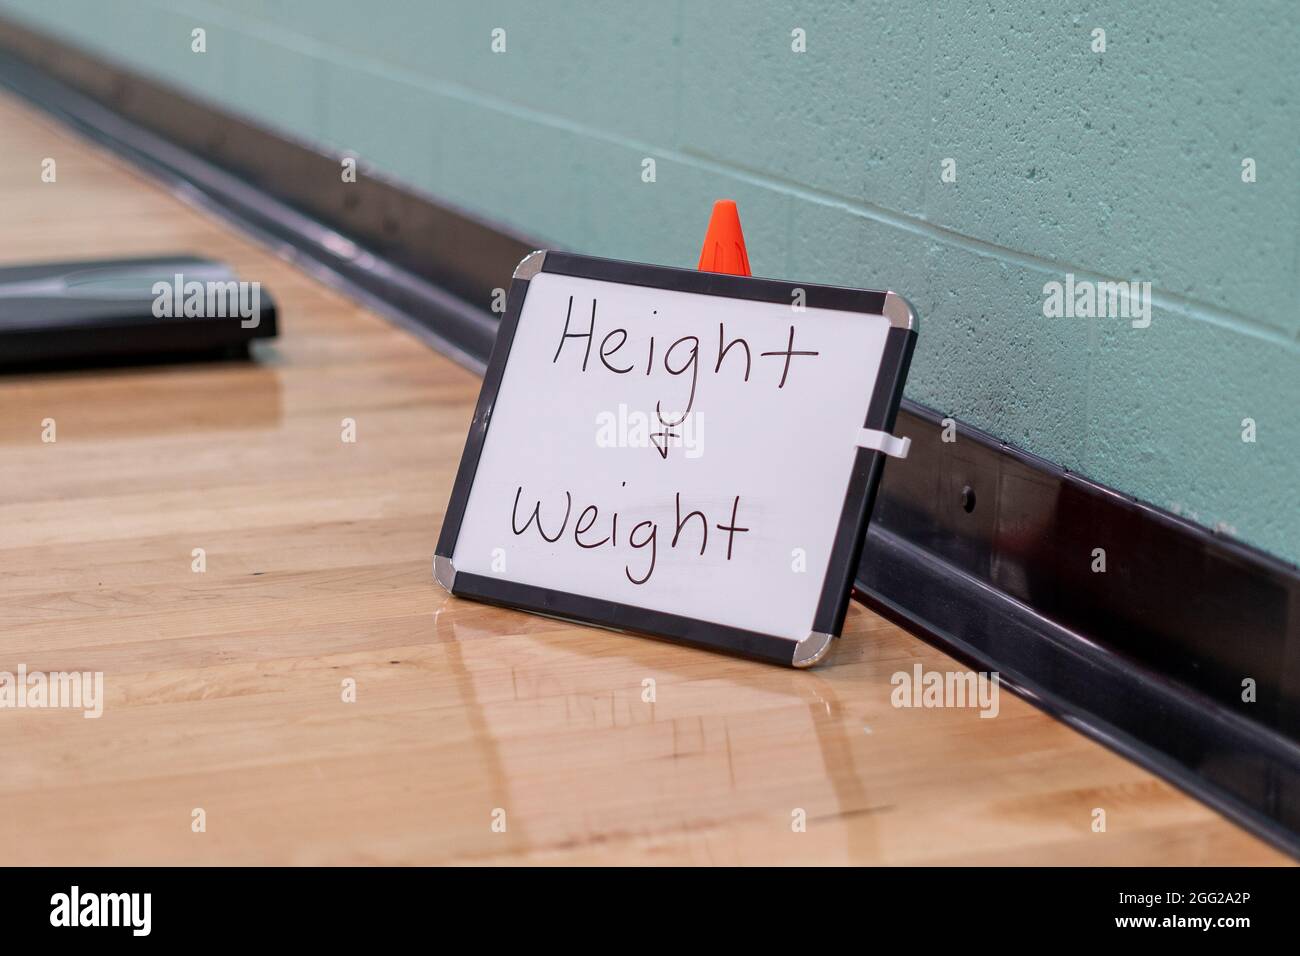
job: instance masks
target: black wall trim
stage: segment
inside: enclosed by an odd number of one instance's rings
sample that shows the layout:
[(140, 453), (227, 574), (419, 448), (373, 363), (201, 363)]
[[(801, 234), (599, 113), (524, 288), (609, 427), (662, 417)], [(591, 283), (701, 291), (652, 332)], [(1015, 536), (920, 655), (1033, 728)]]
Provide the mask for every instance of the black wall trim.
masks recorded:
[[(894, 431), (913, 440), (909, 458), (889, 461), (856, 580), (860, 599), (981, 669), (998, 670), (1009, 685), (1042, 708), (1163, 776), (1295, 855), (1300, 855), (1300, 577), (1295, 567), (1021, 451), (981, 432), (907, 402)], [(1243, 701), (1243, 680), (1255, 681), (1255, 702)], [(1093, 571), (1097, 548), (1105, 551), (1105, 572)]]
[[(1161, 775), (1292, 854), (1300, 858), (1300, 574), (1294, 566), (1088, 480), (957, 422), (945, 429), (940, 413), (904, 400), (893, 431), (912, 438), (911, 455), (886, 467), (856, 579), (857, 597), (982, 670), (998, 670), (1011, 688), (1072, 726)], [(205, 103), (0, 18), (0, 83), (268, 241), (325, 280), (343, 287), (472, 368), (484, 369), (498, 324), (488, 310), (494, 289), (507, 287), (516, 262), (540, 245), (383, 179), (362, 164), (357, 183), (342, 185), (340, 157), (291, 140)], [(1105, 549), (1106, 571), (1093, 571), (1095, 548)], [(1243, 702), (1243, 680), (1255, 681), (1255, 702)]]

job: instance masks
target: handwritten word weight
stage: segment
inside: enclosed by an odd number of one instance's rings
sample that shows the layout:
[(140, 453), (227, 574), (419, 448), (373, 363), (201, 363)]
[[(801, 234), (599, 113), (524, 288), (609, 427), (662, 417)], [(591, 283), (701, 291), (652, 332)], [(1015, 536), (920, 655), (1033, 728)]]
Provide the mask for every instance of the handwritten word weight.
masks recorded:
[[(600, 364), (610, 372), (621, 375), (644, 372), (648, 377), (660, 367), (670, 375), (676, 377), (690, 374), (690, 388), (684, 409), (678, 418), (668, 420), (663, 417), (662, 401), (656, 403), (656, 413), (661, 423), (670, 426), (680, 424), (692, 410), (699, 378), (701, 338), (695, 335), (681, 336), (663, 349), (660, 362), (656, 364), (656, 337), (651, 335), (645, 345), (629, 345), (630, 334), (626, 328), (614, 327), (600, 338), (597, 353)], [(570, 340), (578, 340), (572, 353), (576, 355), (579, 344), (583, 342), (581, 371), (586, 372), (591, 362), (593, 346), (597, 337), (597, 299), (591, 299), (590, 319), (584, 329), (570, 330), (573, 325), (574, 297), (570, 296), (563, 330), (552, 362), (558, 363)], [(712, 372), (719, 375), (729, 355), (733, 356), (729, 364), (738, 368), (743, 358), (743, 381), (749, 383), (755, 357), (745, 337), (727, 339), (724, 322), (718, 325), (718, 344)], [(756, 353), (758, 358), (779, 359), (781, 372), (777, 388), (784, 388), (790, 373), (792, 358), (819, 356), (817, 351), (795, 349), (795, 327), (790, 325), (784, 348)], [(639, 357), (641, 351), (645, 352), (644, 364)]]
[[(524, 535), (535, 525), (536, 533), (547, 542), (554, 543), (569, 535), (580, 549), (620, 549), (619, 512), (607, 510), (604, 518), (597, 504), (587, 504), (570, 526), (574, 505), (572, 492), (564, 491), (565, 505), (562, 515), (557, 502), (547, 509), (547, 519), (543, 522), (541, 501), (535, 498), (531, 514), (520, 524), (520, 503), (524, 487), (518, 485), (512, 515), (512, 530), (516, 536)], [(642, 560), (645, 572), (638, 577), (627, 564), (624, 573), (634, 585), (644, 585), (653, 574), (658, 557), (658, 523), (652, 520), (641, 520), (626, 535), (627, 546), (647, 554)], [(698, 539), (700, 556), (705, 555), (711, 528), (709, 519), (702, 511), (692, 510), (683, 515), (681, 496), (679, 491), (675, 496), (675, 527), (669, 547), (675, 549), (688, 530), (691, 537), (681, 543), (690, 548)], [(731, 561), (736, 534), (752, 530), (737, 524), (740, 496), (734, 496), (728, 523), (717, 523), (711, 527), (726, 533), (726, 560)]]

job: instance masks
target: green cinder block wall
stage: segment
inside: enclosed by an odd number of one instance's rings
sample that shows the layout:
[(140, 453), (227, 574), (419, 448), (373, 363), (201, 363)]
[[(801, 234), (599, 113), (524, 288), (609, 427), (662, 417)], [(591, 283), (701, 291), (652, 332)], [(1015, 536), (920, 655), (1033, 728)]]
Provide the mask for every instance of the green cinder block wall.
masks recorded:
[[(919, 308), (922, 332), (908, 395), (1083, 474), (1295, 561), (1300, 552), (1300, 2), (1165, 0), (1070, 3), (809, 0), (769, 4), (731, 0), (598, 3), (394, 0), (0, 0), (1, 11), (301, 137), (354, 152), (376, 168), (443, 199), (575, 251), (683, 266), (693, 266), (713, 198), (738, 200), (755, 274), (900, 290)], [(1047, 318), (1044, 285), (1077, 279), (1151, 282), (1151, 323), (1140, 329), (1124, 318)], [(207, 52), (191, 52), (191, 34), (205, 29)], [(643, 181), (644, 160), (655, 160), (655, 182)], [(505, 52), (492, 51), (495, 29), (504, 30)], [(1255, 182), (1243, 181), (1245, 160), (1254, 160)]]

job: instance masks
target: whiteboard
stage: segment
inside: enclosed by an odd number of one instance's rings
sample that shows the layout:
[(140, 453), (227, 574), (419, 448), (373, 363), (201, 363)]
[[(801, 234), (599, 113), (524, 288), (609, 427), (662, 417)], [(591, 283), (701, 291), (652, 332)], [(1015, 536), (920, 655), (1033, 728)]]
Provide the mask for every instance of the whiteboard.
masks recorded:
[[(857, 561), (868, 501), (883, 460), (860, 443), (875, 398), (891, 425), (914, 332), (911, 310), (886, 309), (889, 293), (836, 289), (539, 253), (524, 261), (516, 275), (438, 550), (444, 561), (438, 577), (453, 592), (564, 616), (794, 662), (794, 647), (814, 635), (819, 657), (842, 622), (847, 583), (825, 600), (828, 577), (850, 582)], [(885, 364), (891, 364), (883, 403), (876, 388)]]

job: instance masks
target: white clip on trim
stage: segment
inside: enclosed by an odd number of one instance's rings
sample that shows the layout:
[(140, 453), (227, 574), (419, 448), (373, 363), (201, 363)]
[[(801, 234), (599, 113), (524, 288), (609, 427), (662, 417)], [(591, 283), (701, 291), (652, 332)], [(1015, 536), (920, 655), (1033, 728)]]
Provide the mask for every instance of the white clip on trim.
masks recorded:
[(910, 438), (906, 437), (900, 438), (883, 431), (863, 428), (859, 433), (857, 441), (858, 446), (882, 452), (889, 456), (902, 459), (907, 457), (910, 446)]

